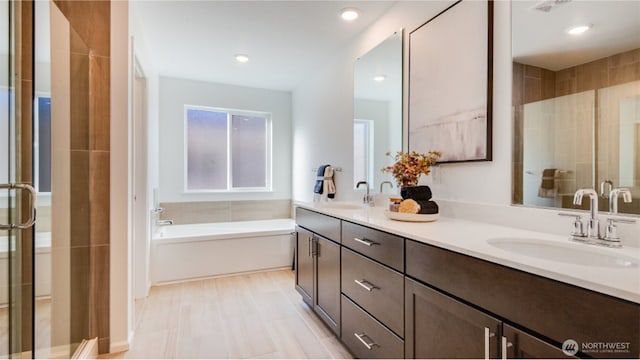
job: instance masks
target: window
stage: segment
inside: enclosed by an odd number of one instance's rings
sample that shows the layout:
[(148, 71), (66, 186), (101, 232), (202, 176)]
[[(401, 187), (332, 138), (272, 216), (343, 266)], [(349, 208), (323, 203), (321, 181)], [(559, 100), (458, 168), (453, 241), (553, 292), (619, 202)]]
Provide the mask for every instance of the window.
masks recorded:
[(360, 181), (367, 181), (370, 187), (373, 185), (373, 157), (372, 153), (373, 145), (373, 121), (368, 120), (354, 119), (354, 184)]
[(257, 112), (189, 106), (185, 106), (186, 172), (186, 191), (271, 191), (271, 123), (270, 114)]

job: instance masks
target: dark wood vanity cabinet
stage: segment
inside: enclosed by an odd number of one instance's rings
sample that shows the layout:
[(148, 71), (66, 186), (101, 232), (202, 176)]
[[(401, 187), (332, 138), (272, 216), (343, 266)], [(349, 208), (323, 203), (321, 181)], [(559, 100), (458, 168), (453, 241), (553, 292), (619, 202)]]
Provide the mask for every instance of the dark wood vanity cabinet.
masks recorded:
[[(414, 301), (426, 302), (425, 294), (439, 293), (448, 297), (452, 315), (460, 312), (460, 303), (501, 320), (504, 339), (500, 336), (500, 349), (504, 348), (507, 356), (520, 357), (567, 357), (561, 350), (562, 343), (570, 339), (578, 344), (579, 356), (602, 358), (637, 358), (640, 354), (640, 305), (585, 289), (415, 241), (406, 240), (406, 276), (427, 286), (433, 291), (414, 291), (417, 285), (407, 286), (407, 295), (411, 290)], [(410, 345), (411, 337), (409, 333), (412, 327), (419, 328), (424, 321), (407, 315), (406, 343)], [(583, 349), (581, 345), (596, 346), (603, 344), (617, 344), (625, 348), (620, 351), (610, 351), (606, 349)], [(411, 313), (411, 308), (420, 309), (407, 298), (407, 314)], [(455, 331), (442, 336), (456, 336)], [(456, 322), (456, 316), (450, 316), (451, 321)], [(437, 303), (442, 304), (448, 303), (442, 299)], [(409, 319), (416, 324), (411, 325)], [(414, 313), (421, 314), (417, 309)]]
[(607, 358), (640, 358), (640, 305), (617, 298), (459, 253), (304, 209), (297, 208), (296, 288), (303, 298), (335, 333), (357, 358), (570, 358), (562, 349), (565, 343), (575, 343), (578, 357)]
[(453, 359), (470, 358), (532, 358), (549, 359), (574, 358), (564, 354), (560, 348), (548, 343), (543, 340), (507, 324), (485, 312), (463, 303), (438, 291), (407, 277), (405, 285), (405, 321), (406, 325), (405, 354), (406, 358), (449, 358)]
[(404, 238), (359, 225), (343, 221), (342, 226), (341, 270), (342, 312), (342, 341), (355, 356), (362, 358), (404, 358), (404, 261)]
[(329, 327), (336, 335), (340, 337), (340, 247), (339, 243), (318, 234), (313, 230), (318, 230), (326, 234), (340, 234), (340, 220), (299, 208), (296, 211), (297, 216), (295, 256), (296, 260), (296, 289), (301, 295), (303, 299)]

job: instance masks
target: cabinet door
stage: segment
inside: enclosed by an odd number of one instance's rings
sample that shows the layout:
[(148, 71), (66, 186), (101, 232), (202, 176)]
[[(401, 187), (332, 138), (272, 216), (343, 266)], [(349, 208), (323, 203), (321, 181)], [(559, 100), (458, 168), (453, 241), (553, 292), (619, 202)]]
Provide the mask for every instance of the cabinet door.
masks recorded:
[(296, 226), (296, 285), (296, 289), (301, 295), (303, 299), (309, 306), (313, 307), (314, 274), (314, 270), (313, 239), (313, 234), (306, 230)]
[(507, 358), (512, 359), (535, 358), (546, 359), (551, 358), (555, 359), (568, 358), (576, 358), (576, 357), (565, 354), (561, 349), (533, 336), (508, 325), (504, 324), (503, 327), (503, 351), (506, 349)]
[(316, 255), (317, 273), (316, 284), (317, 284), (315, 296), (314, 308), (316, 312), (322, 318), (339, 338), (340, 334), (340, 246), (330, 240), (317, 236), (315, 237), (316, 245), (315, 251)]
[(433, 289), (406, 278), (405, 283), (405, 357), (410, 358), (498, 358), (501, 322), (482, 312), (460, 302)]

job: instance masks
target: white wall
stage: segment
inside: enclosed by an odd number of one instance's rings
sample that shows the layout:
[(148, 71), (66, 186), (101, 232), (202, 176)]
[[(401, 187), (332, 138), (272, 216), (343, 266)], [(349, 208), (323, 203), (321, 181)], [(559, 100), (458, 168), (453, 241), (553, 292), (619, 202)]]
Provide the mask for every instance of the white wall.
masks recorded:
[[(352, 132), (350, 121), (353, 112), (352, 99), (352, 72), (354, 59), (367, 48), (373, 46), (398, 28), (405, 27), (404, 91), (404, 135), (406, 140), (406, 126), (408, 70), (408, 41), (409, 33), (446, 8), (452, 2), (400, 2), (361, 35), (342, 53), (337, 55), (333, 62), (294, 91), (294, 155), (294, 173), (298, 175), (294, 181), (293, 193), (295, 200), (310, 201), (313, 175), (308, 169), (320, 163), (330, 163), (343, 167), (344, 171), (336, 179), (338, 192), (336, 196), (340, 200), (354, 200), (359, 196), (350, 190), (352, 155)], [(495, 2), (494, 15), (494, 72), (493, 161), (442, 165), (436, 170), (437, 176), (422, 180), (431, 186), (436, 197), (441, 199), (509, 205), (511, 194), (511, 73), (510, 20), (510, 6), (508, 2)]]
[[(299, 86), (293, 94), (294, 140), (293, 172), (295, 176), (293, 186), (293, 199), (301, 201), (311, 201), (315, 174), (310, 170), (321, 164), (327, 163), (344, 168), (342, 172), (337, 173), (335, 178), (337, 190), (336, 200), (356, 200), (361, 196), (353, 190), (352, 152), (353, 144), (353, 71), (356, 58), (370, 50), (388, 37), (395, 31), (404, 28), (404, 54), (408, 54), (408, 37), (410, 32), (450, 5), (454, 1), (407, 1), (398, 3), (377, 21), (354, 40), (323, 69), (317, 69), (317, 73)], [(404, 83), (405, 93), (403, 112), (406, 115), (406, 98), (408, 59), (405, 55), (404, 61), (405, 77)]]
[[(280, 199), (291, 199), (291, 127), (291, 93), (286, 92), (204, 82), (191, 80), (161, 77), (159, 89), (160, 123), (160, 176), (159, 197), (162, 202), (215, 201)], [(267, 112), (272, 113), (273, 153), (273, 188), (273, 192), (225, 193), (184, 193), (184, 105), (192, 105)]]
[(130, 170), (131, 128), (130, 106), (129, 102), (130, 52), (128, 18), (128, 1), (111, 1), (110, 68), (111, 79), (110, 98), (110, 129), (111, 133), (110, 156), (110, 325), (110, 352), (128, 350), (131, 332), (133, 328), (132, 315), (132, 282), (131, 275), (132, 253), (130, 213), (131, 185)]
[[(129, 8), (130, 14), (129, 21), (131, 41), (133, 42), (134, 61), (138, 63), (146, 78), (147, 100), (146, 112), (147, 116), (147, 134), (137, 134), (141, 136), (146, 136), (147, 152), (147, 162), (146, 166), (147, 180), (147, 190), (143, 197), (148, 200), (147, 211), (156, 207), (152, 200), (153, 189), (158, 188), (159, 184), (159, 149), (158, 144), (159, 124), (158, 113), (159, 77), (152, 60), (152, 57), (146, 43), (144, 31), (138, 20), (136, 11), (137, 7), (131, 3)], [(149, 212), (146, 217), (146, 222), (133, 225), (138, 230), (142, 227), (149, 231), (136, 231), (133, 240), (133, 279), (134, 295), (136, 299), (144, 298), (147, 294), (151, 283), (149, 266), (150, 262), (150, 232), (151, 226), (150, 221), (155, 219)], [(137, 169), (140, 173), (145, 169)], [(134, 314), (134, 317), (142, 314)]]

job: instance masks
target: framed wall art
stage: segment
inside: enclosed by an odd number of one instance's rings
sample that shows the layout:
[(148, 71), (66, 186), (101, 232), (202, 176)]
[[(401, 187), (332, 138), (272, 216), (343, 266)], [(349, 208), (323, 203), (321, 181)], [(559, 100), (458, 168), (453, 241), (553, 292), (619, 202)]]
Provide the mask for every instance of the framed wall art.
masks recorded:
[(438, 163), (477, 161), (488, 161), (492, 159), (492, 76), (493, 1), (484, 1), (463, 0), (455, 3), (409, 34), (409, 95), (408, 144), (409, 150), (425, 153), (431, 150), (442, 151), (442, 156)]

